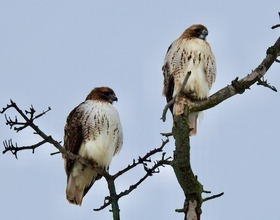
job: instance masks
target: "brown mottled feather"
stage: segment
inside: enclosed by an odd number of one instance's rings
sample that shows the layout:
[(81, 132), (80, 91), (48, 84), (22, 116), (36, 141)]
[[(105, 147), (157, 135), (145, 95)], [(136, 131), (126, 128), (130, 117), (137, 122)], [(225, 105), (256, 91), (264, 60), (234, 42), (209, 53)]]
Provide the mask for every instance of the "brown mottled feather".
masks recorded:
[[(72, 153), (77, 155), (83, 140), (83, 133), (82, 129), (81, 120), (82, 115), (80, 111), (77, 110), (78, 106), (72, 110), (67, 118), (67, 119), (64, 131), (65, 132), (64, 141), (64, 148)], [(69, 176), (71, 170), (74, 163), (74, 161), (70, 159), (66, 158), (65, 163), (65, 168), (67, 176)]]
[[(174, 78), (172, 74), (168, 74), (170, 73), (169, 66), (169, 65), (167, 62), (162, 68), (163, 72), (164, 80), (163, 94), (166, 98), (167, 103), (171, 101), (173, 97), (174, 85)], [(173, 110), (173, 105), (169, 105), (171, 106), (169, 108), (172, 113)]]
[(204, 25), (198, 24), (194, 24), (196, 25), (193, 25), (186, 29), (179, 38), (180, 39), (184, 39), (199, 38), (201, 34), (200, 30), (204, 30), (208, 31), (206, 27)]
[(107, 87), (99, 87), (95, 88), (90, 92), (86, 98), (86, 100), (96, 100), (108, 102), (112, 104), (113, 101), (117, 101), (118, 100), (114, 92), (111, 88)]

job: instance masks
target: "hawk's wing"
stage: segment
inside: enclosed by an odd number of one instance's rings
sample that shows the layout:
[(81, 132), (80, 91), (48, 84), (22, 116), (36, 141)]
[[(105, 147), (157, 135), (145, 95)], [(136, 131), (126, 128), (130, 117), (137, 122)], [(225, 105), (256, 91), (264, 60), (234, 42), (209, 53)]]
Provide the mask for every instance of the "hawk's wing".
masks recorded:
[[(174, 77), (171, 71), (171, 57), (173, 52), (174, 44), (176, 44), (176, 41), (169, 46), (169, 47), (166, 54), (163, 67), (162, 68), (164, 79), (163, 94), (166, 98), (167, 102), (171, 101), (173, 97), (174, 85)], [(173, 109), (173, 105), (172, 105), (169, 107), (172, 113)]]
[[(64, 130), (65, 135), (64, 136), (64, 148), (74, 154), (78, 155), (79, 150), (82, 142), (83, 140), (83, 134), (81, 120), (83, 113), (79, 107), (78, 105), (77, 107), (72, 110), (67, 118), (66, 124)], [(65, 159), (65, 169), (68, 177), (69, 175), (71, 170), (74, 163), (74, 161), (70, 159), (66, 158)]]
[(119, 123), (118, 122), (116, 129), (115, 127), (114, 132), (117, 137), (117, 142), (116, 147), (114, 152), (114, 156), (115, 155), (120, 152), (121, 148), (123, 144), (123, 134), (122, 127), (120, 123), (120, 120)]

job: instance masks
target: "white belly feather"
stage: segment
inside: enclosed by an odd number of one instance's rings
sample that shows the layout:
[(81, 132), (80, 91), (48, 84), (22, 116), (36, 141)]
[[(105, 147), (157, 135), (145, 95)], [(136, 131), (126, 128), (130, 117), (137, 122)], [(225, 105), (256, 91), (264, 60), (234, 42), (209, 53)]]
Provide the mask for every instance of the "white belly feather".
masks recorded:
[[(205, 79), (205, 73), (202, 65), (194, 66), (190, 65), (185, 72), (186, 73), (190, 71), (191, 71), (191, 74), (183, 90), (184, 93), (194, 92), (196, 97), (200, 99), (203, 99), (208, 97), (209, 95), (209, 91), (210, 89), (208, 83)], [(180, 79), (179, 78), (180, 82), (179, 84), (182, 85), (184, 80), (186, 76), (186, 74), (181, 74)]]
[[(170, 63), (171, 72), (174, 78), (174, 88), (173, 97), (180, 91), (181, 87), (186, 76), (189, 71), (192, 71), (189, 79), (183, 90), (186, 93), (193, 92), (197, 98), (202, 99), (209, 97), (209, 91), (213, 82), (215, 78), (216, 65), (208, 57), (214, 57), (212, 53), (211, 49), (207, 42), (200, 39), (192, 39), (188, 40), (177, 41), (169, 52), (169, 53), (166, 57), (165, 63), (166, 62)], [(207, 77), (211, 77), (210, 79)]]
[(111, 104), (99, 102), (95, 102), (92, 106), (92, 101), (88, 101), (88, 103), (85, 103), (83, 107), (85, 112), (85, 126), (84, 124), (85, 129), (84, 134), (85, 138), (81, 146), (79, 151), (79, 155), (93, 160), (97, 162), (99, 166), (101, 166), (107, 169), (118, 146), (118, 142), (122, 137), (120, 139), (121, 131), (121, 127), (118, 113), (114, 107)]

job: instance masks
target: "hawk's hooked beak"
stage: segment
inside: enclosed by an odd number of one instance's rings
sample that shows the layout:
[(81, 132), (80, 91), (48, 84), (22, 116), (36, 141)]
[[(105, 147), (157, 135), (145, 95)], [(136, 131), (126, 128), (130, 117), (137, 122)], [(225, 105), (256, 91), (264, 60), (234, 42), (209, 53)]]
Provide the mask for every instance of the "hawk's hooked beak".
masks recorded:
[(117, 103), (118, 99), (116, 96), (116, 95), (112, 95), (110, 99), (111, 99), (111, 103), (113, 103), (115, 100)]
[(206, 40), (207, 34), (208, 36), (208, 31), (205, 29), (203, 29), (201, 35), (198, 37), (201, 39)]

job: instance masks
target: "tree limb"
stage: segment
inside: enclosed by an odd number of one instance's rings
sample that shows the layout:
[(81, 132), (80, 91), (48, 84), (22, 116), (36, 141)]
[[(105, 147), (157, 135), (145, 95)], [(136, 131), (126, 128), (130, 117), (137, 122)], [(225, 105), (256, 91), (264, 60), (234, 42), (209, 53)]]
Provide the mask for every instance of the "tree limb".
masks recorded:
[[(133, 163), (124, 169), (120, 171), (113, 175), (105, 177), (107, 181), (109, 190), (110, 191), (110, 196), (105, 197), (103, 205), (98, 208), (94, 209), (94, 211), (99, 211), (114, 203), (117, 203), (118, 200), (124, 196), (128, 195), (134, 190), (143, 182), (149, 177), (156, 173), (159, 173), (159, 167), (164, 167), (165, 165), (169, 165), (171, 164), (170, 157), (165, 158), (165, 153), (162, 153), (162, 156), (160, 160), (154, 162), (154, 165), (150, 168), (148, 167), (147, 162), (151, 162), (152, 161), (148, 158), (152, 155), (156, 153), (161, 152), (163, 148), (168, 142), (168, 140), (164, 141), (163, 140), (161, 147), (155, 149), (149, 152), (144, 156), (143, 157), (139, 157), (137, 162), (136, 163), (133, 159)], [(117, 194), (115, 190), (115, 186), (114, 183), (116, 178), (117, 178), (128, 171), (134, 168), (140, 164), (142, 164), (146, 174), (135, 183), (129, 186), (129, 188)], [(112, 190), (113, 193), (111, 193)]]
[(238, 78), (232, 81), (232, 84), (225, 87), (218, 91), (214, 94), (210, 96), (207, 100), (197, 101), (189, 106), (190, 110), (190, 112), (196, 112), (205, 110), (213, 107), (219, 104), (229, 98), (237, 94), (242, 93), (242, 90), (248, 89), (255, 83), (262, 79), (263, 77), (271, 66), (276, 60), (280, 53), (280, 36), (272, 47), (271, 47), (267, 50), (267, 54), (263, 61), (260, 63), (258, 67), (245, 77), (239, 80), (238, 79)]
[(5, 149), (2, 153), (4, 154), (9, 151), (14, 155), (16, 159), (18, 159), (17, 154), (18, 151), (25, 150), (32, 150), (32, 153), (34, 153), (36, 148), (37, 148), (46, 143), (48, 142), (45, 140), (40, 141), (42, 142), (38, 142), (38, 143), (33, 145), (27, 146), (18, 147), (16, 142), (14, 146), (14, 143), (13, 145), (12, 139), (9, 140), (5, 140), (3, 143)]
[(115, 174), (113, 176), (114, 179), (118, 178), (119, 176), (128, 171), (132, 169), (140, 164), (142, 164), (146, 165), (146, 162), (151, 162), (151, 160), (149, 158), (153, 155), (157, 153), (162, 152), (162, 151), (164, 147), (169, 141), (169, 139), (165, 139), (167, 140), (162, 141), (162, 145), (159, 147), (152, 150), (142, 157), (139, 157), (136, 163), (135, 158), (132, 163), (133, 164), (128, 165), (127, 167), (122, 170), (119, 171)]
[(214, 199), (220, 197), (224, 195), (224, 192), (208, 197), (204, 198), (203, 201), (204, 202)]
[[(279, 27), (280, 27), (280, 24), (277, 24), (273, 26), (272, 25), (271, 29), (275, 29)], [(280, 12), (278, 12), (279, 20), (280, 18)]]
[[(29, 110), (25, 110), (25, 113), (18, 107), (16, 103), (11, 100), (9, 104), (0, 111), (0, 114), (4, 114), (8, 109), (14, 108), (20, 115), (24, 120), (24, 122), (19, 122), (16, 116), (14, 120), (13, 120), (5, 115), (6, 121), (6, 125), (9, 125), (11, 130), (13, 128), (17, 132), (18, 132), (30, 126), (34, 131), (34, 133), (40, 136), (43, 140), (37, 144), (29, 146), (17, 147), (17, 144), (14, 146), (11, 140), (7, 141), (4, 141), (4, 145), (5, 149), (3, 152), (3, 154), (9, 151), (17, 158), (17, 151), (24, 150), (32, 150), (33, 153), (36, 148), (43, 144), (48, 143), (52, 145), (58, 149), (64, 156), (70, 159), (79, 161), (81, 163), (89, 167), (96, 168), (96, 163), (94, 166), (92, 162), (93, 161), (89, 161), (83, 158), (68, 151), (61, 146), (60, 142), (56, 141), (50, 135), (46, 135), (38, 126), (34, 124), (34, 120), (42, 116), (52, 109), (49, 108), (45, 111), (35, 116), (35, 110), (32, 105)], [(100, 170), (101, 174), (104, 172)]]

